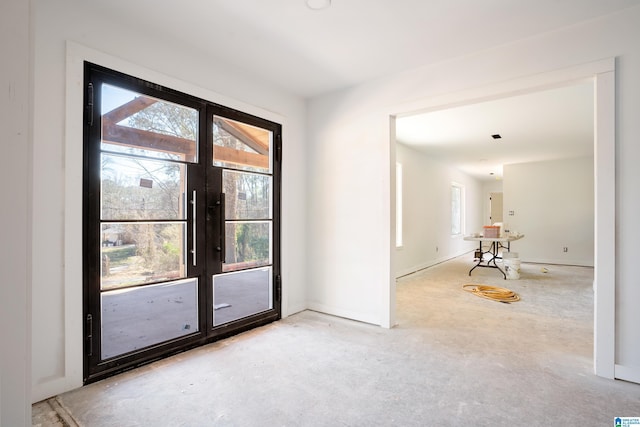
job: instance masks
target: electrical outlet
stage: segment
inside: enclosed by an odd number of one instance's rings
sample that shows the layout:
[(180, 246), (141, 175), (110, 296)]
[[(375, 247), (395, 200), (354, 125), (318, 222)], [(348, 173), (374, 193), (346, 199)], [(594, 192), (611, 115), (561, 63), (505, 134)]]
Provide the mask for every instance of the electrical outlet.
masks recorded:
[(563, 247), (563, 252), (566, 252), (564, 253), (568, 252), (568, 247)]
[(515, 214), (514, 210), (510, 210), (508, 214), (510, 216), (514, 216)]

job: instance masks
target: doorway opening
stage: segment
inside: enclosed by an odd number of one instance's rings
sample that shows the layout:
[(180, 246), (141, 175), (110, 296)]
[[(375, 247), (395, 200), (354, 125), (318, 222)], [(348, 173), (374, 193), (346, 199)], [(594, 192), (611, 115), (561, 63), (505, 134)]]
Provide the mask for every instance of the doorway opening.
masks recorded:
[[(614, 251), (615, 243), (615, 204), (614, 200), (615, 188), (615, 134), (614, 130), (615, 116), (614, 102), (615, 96), (615, 67), (612, 60), (607, 60), (553, 73), (509, 82), (481, 92), (483, 96), (478, 97), (478, 91), (471, 91), (467, 94), (456, 94), (425, 102), (414, 103), (409, 107), (403, 108), (398, 116), (402, 116), (409, 111), (436, 111), (441, 109), (494, 99), (498, 99), (515, 94), (534, 92), (546, 88), (557, 87), (588, 80), (593, 83), (595, 98), (594, 166), (595, 202), (594, 287), (595, 291), (594, 306), (594, 370), (597, 375), (614, 379), (615, 319), (615, 259), (610, 256)], [(392, 267), (397, 265), (396, 252), (391, 247)], [(396, 115), (392, 115), (392, 129), (397, 126)], [(392, 164), (399, 160), (392, 155)], [(392, 187), (392, 209), (394, 200)], [(391, 226), (392, 240), (394, 227)], [(390, 313), (396, 311), (392, 306)], [(390, 288), (395, 289), (393, 282)]]
[(487, 224), (488, 226), (497, 222), (499, 223), (503, 222), (503, 192), (489, 192), (489, 202), (490, 206), (489, 211), (489, 220)]

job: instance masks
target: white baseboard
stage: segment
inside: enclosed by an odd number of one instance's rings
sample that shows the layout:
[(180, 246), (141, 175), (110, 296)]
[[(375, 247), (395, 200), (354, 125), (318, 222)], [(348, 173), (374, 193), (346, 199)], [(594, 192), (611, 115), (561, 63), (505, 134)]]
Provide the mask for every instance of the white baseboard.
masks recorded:
[(521, 262), (541, 264), (562, 265), (579, 266), (590, 267), (594, 267), (594, 263), (593, 260), (575, 259), (554, 259), (532, 258), (524, 258), (520, 257)]
[(433, 259), (428, 260), (416, 265), (403, 269), (396, 271), (395, 276), (396, 279), (416, 272), (424, 269), (441, 263), (458, 257), (473, 252), (473, 250), (463, 250), (458, 253), (452, 254), (445, 256)]
[(616, 379), (623, 380), (640, 384), (640, 366), (633, 367), (620, 365), (616, 364), (615, 367), (615, 371), (614, 375)]
[(308, 310), (316, 311), (322, 313), (370, 324), (379, 326), (382, 324), (380, 319), (375, 318), (375, 315), (371, 313), (356, 312), (356, 311), (341, 309), (341, 308), (318, 303), (310, 302), (308, 305)]

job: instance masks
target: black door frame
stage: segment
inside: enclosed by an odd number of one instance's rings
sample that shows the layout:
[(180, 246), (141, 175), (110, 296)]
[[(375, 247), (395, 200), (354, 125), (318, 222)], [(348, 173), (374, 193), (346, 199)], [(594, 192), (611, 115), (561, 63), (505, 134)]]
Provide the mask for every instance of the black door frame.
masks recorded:
[[(83, 377), (85, 385), (126, 370), (272, 322), (281, 318), (281, 262), (280, 258), (281, 236), (281, 176), (282, 128), (280, 124), (229, 108), (97, 65), (85, 62), (85, 91), (83, 173), (83, 279), (84, 356)], [(100, 297), (100, 239), (97, 231), (100, 221), (100, 187), (101, 95), (100, 86), (102, 82), (195, 109), (199, 112), (198, 163), (187, 164), (187, 183), (186, 194), (191, 195), (193, 190), (197, 191), (196, 224), (197, 230), (207, 230), (210, 222), (217, 222), (214, 211), (208, 208), (220, 193), (221, 183), (210, 182), (207, 177), (207, 165), (210, 169), (213, 139), (211, 121), (212, 114), (266, 129), (272, 132), (273, 138), (272, 155), (273, 198), (272, 203), (273, 221), (272, 260), (272, 309), (213, 328), (213, 307), (211, 263), (211, 237), (208, 231), (198, 233), (195, 267), (188, 255), (186, 278), (198, 277), (198, 332), (106, 360), (100, 360), (101, 349), (100, 330), (101, 320)], [(193, 233), (186, 232), (186, 248), (194, 248)], [(187, 217), (187, 229), (191, 230), (193, 219), (191, 213)]]

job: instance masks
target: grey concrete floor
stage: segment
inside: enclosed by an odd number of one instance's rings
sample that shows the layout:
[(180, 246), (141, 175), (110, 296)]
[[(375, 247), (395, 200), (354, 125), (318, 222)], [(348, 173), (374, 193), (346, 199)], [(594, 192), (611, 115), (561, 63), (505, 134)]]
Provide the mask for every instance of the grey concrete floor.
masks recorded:
[[(397, 301), (398, 325), (391, 330), (308, 311), (255, 330), (68, 392), (34, 406), (34, 413), (44, 405), (58, 405), (68, 425), (93, 426), (525, 426), (612, 426), (615, 416), (640, 416), (640, 385), (596, 377), (592, 370), (593, 327), (592, 268), (522, 264), (520, 280), (505, 280), (493, 269), (476, 269), (470, 278), (467, 274), (472, 262), (470, 254), (398, 280)], [(467, 282), (507, 287), (519, 293), (523, 300), (508, 305), (480, 298), (460, 289)], [(42, 422), (33, 425), (58, 425)]]

